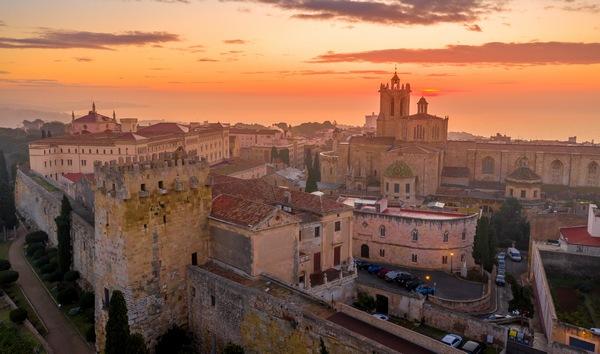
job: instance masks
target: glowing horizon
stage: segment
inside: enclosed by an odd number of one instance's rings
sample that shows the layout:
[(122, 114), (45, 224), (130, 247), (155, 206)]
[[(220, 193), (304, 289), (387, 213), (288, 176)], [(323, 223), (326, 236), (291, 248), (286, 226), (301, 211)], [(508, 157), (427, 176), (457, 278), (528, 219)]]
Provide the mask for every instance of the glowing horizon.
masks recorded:
[(600, 139), (600, 26), (597, 22), (600, 7), (589, 0), (547, 0), (535, 2), (472, 0), (458, 2), (405, 0), (385, 2), (378, 0), (315, 2), (310, 0), (246, 1), (66, 1), (47, 2), (28, 0), (0, 5), (0, 105), (81, 114), (86, 113), (94, 99), (100, 112), (125, 117), (187, 121), (255, 122), (263, 124), (332, 120), (345, 124), (362, 125), (366, 114), (378, 113), (378, 85), (389, 80), (396, 66), (402, 82), (412, 86), (411, 112), (416, 112), (416, 102), (421, 95), (427, 96), (431, 113), (450, 117), (449, 129), (487, 136), (497, 132), (530, 139), (564, 139), (575, 134), (581, 140)]

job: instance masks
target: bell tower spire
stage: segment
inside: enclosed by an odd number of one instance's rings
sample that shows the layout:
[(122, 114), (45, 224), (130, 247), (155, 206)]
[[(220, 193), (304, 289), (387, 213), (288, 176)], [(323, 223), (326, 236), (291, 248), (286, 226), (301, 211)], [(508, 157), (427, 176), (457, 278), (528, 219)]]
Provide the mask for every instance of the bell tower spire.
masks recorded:
[(92, 107), (92, 112), (96, 113), (94, 112), (96, 112), (96, 108), (95, 103), (93, 100)]

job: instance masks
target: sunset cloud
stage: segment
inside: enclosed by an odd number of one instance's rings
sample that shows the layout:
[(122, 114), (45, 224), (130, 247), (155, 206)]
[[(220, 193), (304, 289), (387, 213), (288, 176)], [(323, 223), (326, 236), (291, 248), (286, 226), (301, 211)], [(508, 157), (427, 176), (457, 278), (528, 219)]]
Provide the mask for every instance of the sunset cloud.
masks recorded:
[(230, 39), (226, 40), (223, 40), (223, 43), (228, 44), (245, 44), (249, 43), (245, 40), (241, 39)]
[(482, 30), (480, 26), (476, 24), (470, 24), (472, 25), (466, 24), (464, 26), (467, 30), (477, 32), (482, 32)]
[(77, 60), (75, 61), (82, 62), (90, 62), (94, 60), (92, 58), (84, 57), (77, 57), (73, 59)]
[(358, 52), (339, 53), (331, 52), (317, 56), (311, 62), (316, 63), (349, 62), (396, 63), (429, 63), (464, 64), (476, 63), (485, 64), (503, 64), (507, 65), (516, 64), (593, 64), (600, 63), (600, 43), (539, 42), (523, 43), (510, 43), (492, 42), (479, 45), (452, 45), (437, 49), (388, 49)]
[(30, 48), (53, 49), (82, 48), (92, 49), (111, 50), (116, 46), (141, 45), (153, 44), (176, 41), (180, 40), (178, 35), (166, 32), (153, 32), (131, 31), (120, 33), (111, 33), (80, 31), (44, 29), (36, 35), (38, 36), (24, 38), (4, 37), (0, 37), (0, 48), (28, 49)]
[(199, 62), (218, 62), (219, 60), (211, 58), (200, 58), (196, 60)]
[(393, 25), (398, 24), (409, 24), (428, 25), (440, 23), (453, 23), (472, 22), (479, 19), (482, 15), (503, 10), (505, 1), (501, 0), (494, 1), (490, 0), (460, 0), (456, 1), (438, 0), (397, 0), (393, 1), (371, 0), (335, 0), (331, 1), (317, 0), (222, 0), (224, 1), (251, 2), (269, 4), (285, 10), (289, 10), (297, 12), (291, 17), (303, 19), (322, 20), (334, 19), (353, 22), (359, 21)]

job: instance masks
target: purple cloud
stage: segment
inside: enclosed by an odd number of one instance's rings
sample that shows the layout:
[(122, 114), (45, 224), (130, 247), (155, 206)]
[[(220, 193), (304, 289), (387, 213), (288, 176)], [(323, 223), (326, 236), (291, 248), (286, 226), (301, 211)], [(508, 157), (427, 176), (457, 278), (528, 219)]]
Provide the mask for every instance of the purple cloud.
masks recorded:
[(54, 49), (81, 48), (108, 50), (112, 50), (116, 46), (141, 45), (154, 44), (181, 40), (178, 35), (166, 32), (153, 32), (131, 31), (120, 33), (109, 33), (66, 30), (43, 29), (37, 36), (24, 38), (4, 37), (0, 37), (0, 48), (26, 49), (31, 48)]
[(600, 63), (600, 43), (549, 42), (512, 43), (492, 42), (479, 45), (452, 45), (437, 49), (389, 49), (344, 53), (327, 52), (315, 58), (309, 62), (316, 63), (349, 62), (394, 63), (439, 63), (463, 65), (472, 63), (513, 65), (528, 64), (593, 64)]

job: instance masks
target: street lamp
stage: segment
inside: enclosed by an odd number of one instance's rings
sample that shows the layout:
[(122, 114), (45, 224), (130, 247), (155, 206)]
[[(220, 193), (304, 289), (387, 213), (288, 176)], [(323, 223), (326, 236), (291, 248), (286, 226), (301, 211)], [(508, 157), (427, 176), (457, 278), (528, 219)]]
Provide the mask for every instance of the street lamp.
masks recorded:
[(453, 275), (453, 259), (454, 253), (451, 252), (450, 254), (451, 258), (451, 272)]

